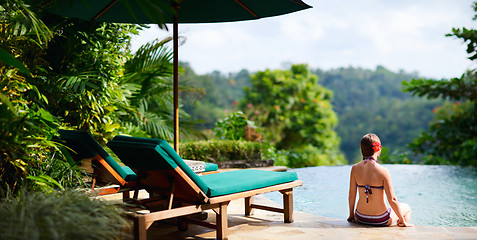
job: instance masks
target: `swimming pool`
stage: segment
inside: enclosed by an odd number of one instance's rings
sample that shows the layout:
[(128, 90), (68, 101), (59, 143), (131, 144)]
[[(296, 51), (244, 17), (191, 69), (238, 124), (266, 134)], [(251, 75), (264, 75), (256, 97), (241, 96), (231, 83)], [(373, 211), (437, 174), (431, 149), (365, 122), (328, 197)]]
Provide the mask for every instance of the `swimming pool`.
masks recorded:
[[(412, 223), (417, 225), (442, 226), (477, 227), (477, 169), (452, 166), (408, 165), (384, 165), (391, 173), (394, 189), (399, 201), (403, 203), (407, 203), (413, 208)], [(348, 196), (350, 165), (346, 166), (323, 166), (288, 170), (297, 172), (299, 178), (304, 182), (303, 186), (295, 189), (294, 194), (294, 206), (295, 210), (332, 218), (343, 219), (348, 218)], [(281, 193), (267, 193), (266, 197), (276, 202), (281, 202)]]

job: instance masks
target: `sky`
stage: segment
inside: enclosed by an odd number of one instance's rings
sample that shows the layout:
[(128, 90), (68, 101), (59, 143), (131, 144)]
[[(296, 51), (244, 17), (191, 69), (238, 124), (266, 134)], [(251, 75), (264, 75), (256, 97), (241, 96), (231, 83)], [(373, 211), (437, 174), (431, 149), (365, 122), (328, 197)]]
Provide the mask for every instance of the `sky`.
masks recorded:
[[(249, 21), (225, 23), (195, 24), (179, 24), (179, 34), (186, 40), (179, 48), (179, 59), (184, 62), (188, 62), (197, 74), (206, 74), (217, 70), (223, 73), (237, 72), (245, 68), (251, 72), (269, 69), (283, 69), (290, 64), (306, 63), (311, 67), (326, 70), (349, 66), (370, 69), (374, 69), (379, 65), (396, 72), (402, 70), (411, 73), (417, 72), (420, 76), (437, 79), (458, 77), (468, 69), (477, 66), (467, 59), (466, 48), (462, 40), (444, 36), (455, 27), (477, 28), (477, 21), (472, 20), (474, 13), (471, 7), (473, 0), (315, 0), (303, 0), (313, 8), (285, 15)], [(172, 26), (168, 25), (169, 31), (162, 30), (153, 25), (132, 39), (132, 51), (137, 50), (140, 46), (157, 38), (162, 39), (172, 35)]]

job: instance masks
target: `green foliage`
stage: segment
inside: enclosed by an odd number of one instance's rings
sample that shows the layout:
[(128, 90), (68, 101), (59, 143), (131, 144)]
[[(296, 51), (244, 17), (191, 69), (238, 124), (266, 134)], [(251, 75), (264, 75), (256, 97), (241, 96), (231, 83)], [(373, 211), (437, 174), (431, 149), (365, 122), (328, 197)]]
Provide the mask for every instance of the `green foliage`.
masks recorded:
[(409, 92), (415, 95), (422, 97), (424, 96), (430, 99), (439, 98), (447, 99), (452, 100), (464, 100), (477, 101), (477, 93), (475, 90), (477, 87), (477, 83), (475, 80), (475, 72), (469, 71), (461, 76), (460, 78), (453, 78), (449, 80), (419, 79), (412, 79), (410, 82), (404, 81), (402, 83), (404, 91)]
[(22, 73), (26, 74), (30, 74), (30, 71), (18, 60), (2, 49), (0, 49), (0, 60), (7, 65), (13, 66), (14, 67), (21, 71)]
[(102, 142), (108, 138), (120, 127), (119, 120), (119, 113), (128, 110), (128, 99), (135, 90), (134, 86), (126, 85), (121, 85), (125, 57), (129, 56), (127, 50), (132, 33), (137, 32), (137, 27), (133, 25), (121, 24), (86, 22), (75, 20), (65, 20), (59, 24), (52, 26), (55, 30), (62, 32), (53, 38), (48, 47), (47, 53), (43, 58), (47, 63), (50, 71), (39, 71), (38, 80), (36, 84), (42, 93), (46, 95), (49, 102), (46, 106), (49, 112), (61, 118), (64, 126), (90, 132)]
[(31, 176), (31, 175), (26, 178), (32, 180), (33, 180), (35, 184), (39, 186), (43, 192), (47, 193), (51, 193), (55, 188), (58, 188), (63, 191), (65, 190), (63, 186), (58, 182), (49, 176), (45, 175), (35, 176)]
[[(379, 162), (385, 164), (410, 164), (412, 163), (410, 158), (409, 157), (409, 152), (402, 152), (398, 150), (393, 150), (393, 152), (390, 152), (389, 148), (383, 147), (381, 151), (381, 155), (379, 158)], [(359, 162), (360, 160), (356, 161)]]
[(269, 144), (267, 148), (266, 144), (265, 147), (262, 149), (263, 159), (268, 160), (266, 159), (270, 159), (274, 161), (274, 166), (286, 166), (290, 165), (287, 163), (289, 162), (287, 154), (290, 152), (283, 150), (277, 150), (274, 146), (270, 145)]
[(474, 126), (477, 126), (477, 111), (475, 102), (467, 101), (463, 103), (455, 102), (454, 104), (448, 103), (436, 109), (436, 115), (435, 119), (432, 123), (427, 132), (424, 132), (409, 145), (412, 150), (417, 154), (426, 154), (422, 161), (427, 164), (456, 164), (465, 166), (468, 165), (477, 165), (476, 157), (477, 155), (477, 131)]
[(341, 165), (346, 164), (346, 162), (342, 155), (338, 155), (334, 152), (330, 151), (325, 153), (323, 150), (311, 145), (306, 145), (299, 148), (287, 151), (286, 154), (288, 162), (287, 166), (293, 168), (309, 167), (316, 166), (337, 165)]
[(22, 108), (26, 105), (26, 100), (11, 98), (15, 101), (11, 102), (8, 99), (2, 98), (0, 106), (0, 140), (0, 187), (3, 189), (9, 189), (16, 193), (17, 188), (27, 182), (27, 176), (41, 175), (43, 173), (50, 173), (57, 181), (61, 182), (66, 186), (73, 186), (81, 183), (81, 179), (78, 172), (71, 168), (71, 166), (62, 158), (61, 154), (56, 154), (58, 150), (58, 144), (51, 140), (55, 135), (59, 124), (57, 120), (46, 111), (42, 109), (37, 110), (28, 108)]
[[(477, 166), (477, 68), (466, 72), (459, 78), (454, 78), (449, 80), (415, 79), (409, 82), (403, 82), (403, 89), (415, 95), (424, 96), (431, 99), (436, 98), (440, 98), (452, 100), (460, 100), (453, 103), (447, 103), (441, 107), (435, 109), (435, 118), (427, 132), (424, 132), (410, 144), (410, 148), (417, 154), (424, 154), (423, 162), (429, 164), (453, 164)], [(463, 40), (467, 45), (467, 53), (470, 54), (469, 59), (475, 61), (477, 60), (477, 30), (473, 29), (454, 29), (452, 34), (446, 36), (454, 36)], [(477, 2), (474, 2), (473, 9), (477, 12)]]
[(8, 194), (0, 200), (0, 230), (0, 239), (8, 240), (19, 239), (89, 239), (123, 239), (125, 234), (123, 230), (127, 226), (127, 222), (125, 218), (125, 211), (109, 202), (94, 199), (82, 192), (70, 190), (63, 192), (53, 192), (50, 194), (45, 194), (41, 192), (32, 192), (22, 191), (18, 197)]
[(245, 128), (248, 127), (255, 129), (257, 128), (254, 122), (247, 119), (246, 115), (241, 112), (236, 112), (229, 114), (225, 119), (217, 121), (216, 126), (214, 130), (216, 137), (223, 140), (225, 139), (230, 140), (245, 140)]
[[(338, 120), (330, 102), (333, 96), (332, 92), (317, 83), (317, 76), (311, 73), (306, 65), (293, 65), (290, 70), (281, 70), (258, 72), (252, 77), (252, 86), (245, 89), (245, 96), (239, 105), (249, 117), (260, 125), (265, 141), (275, 144), (277, 148), (296, 152), (307, 158), (312, 157), (309, 161), (315, 164), (323, 163), (325, 158), (336, 158), (337, 163), (344, 159), (339, 152), (339, 138), (334, 130)], [(313, 166), (308, 162), (303, 162), (304, 166)], [(298, 167), (298, 163), (291, 166)]]
[(263, 150), (268, 148), (268, 146), (259, 142), (242, 141), (232, 140), (211, 140), (207, 141), (196, 141), (185, 143), (181, 143), (179, 148), (182, 158), (187, 159), (218, 163), (218, 162), (223, 161), (238, 160), (257, 161), (264, 160), (262, 152)]
[[(167, 38), (161, 41), (154, 41), (140, 47), (136, 53), (125, 63), (125, 74), (122, 80), (122, 86), (126, 87), (130, 86), (131, 91), (130, 104), (130, 111), (126, 111), (121, 114), (121, 122), (130, 122), (133, 126), (137, 126), (148, 135), (157, 138), (169, 140), (173, 138), (172, 114), (172, 107), (173, 103), (172, 92), (172, 52), (165, 44), (172, 39)], [(133, 135), (135, 128), (125, 128), (125, 133)]]

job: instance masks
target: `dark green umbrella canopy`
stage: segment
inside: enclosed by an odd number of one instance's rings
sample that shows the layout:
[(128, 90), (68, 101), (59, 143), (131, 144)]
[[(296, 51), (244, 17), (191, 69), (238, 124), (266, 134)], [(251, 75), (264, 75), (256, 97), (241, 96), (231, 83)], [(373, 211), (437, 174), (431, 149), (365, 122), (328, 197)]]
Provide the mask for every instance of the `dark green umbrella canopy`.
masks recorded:
[(156, 24), (173, 23), (174, 67), (173, 83), (174, 107), (174, 149), (178, 151), (179, 138), (178, 69), (178, 23), (205, 23), (228, 22), (250, 20), (286, 14), (306, 9), (312, 7), (299, 0), (52, 0), (49, 4), (47, 11), (62, 16), (90, 21), (125, 23), (147, 24), (158, 23)]
[[(143, 23), (143, 24), (164, 22), (172, 24), (174, 12), (170, 4), (174, 1), (164, 0), (58, 0), (51, 3), (49, 12), (68, 17), (75, 17), (84, 20), (94, 20), (106, 22), (129, 23)], [(183, 0), (179, 3), (178, 14), (178, 23), (204, 23), (227, 22), (249, 20), (281, 15), (305, 9), (312, 7), (299, 0)]]

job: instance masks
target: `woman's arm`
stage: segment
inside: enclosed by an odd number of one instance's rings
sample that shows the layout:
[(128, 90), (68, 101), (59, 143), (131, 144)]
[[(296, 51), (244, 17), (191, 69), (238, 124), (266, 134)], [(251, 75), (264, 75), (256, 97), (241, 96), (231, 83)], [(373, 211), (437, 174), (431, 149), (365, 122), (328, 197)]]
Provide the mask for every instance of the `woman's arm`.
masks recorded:
[(402, 213), (399, 202), (398, 201), (393, 189), (392, 184), (391, 176), (388, 170), (384, 168), (384, 188), (387, 198), (388, 201), (395, 213), (398, 217), (399, 218), (399, 222), (404, 226), (410, 226), (405, 220)]
[(349, 221), (353, 221), (355, 220), (354, 213), (355, 204), (357, 191), (357, 185), (355, 177), (355, 167), (353, 166), (351, 170), (350, 177), (349, 196), (349, 200), (348, 198), (349, 204), (349, 216), (347, 220)]

